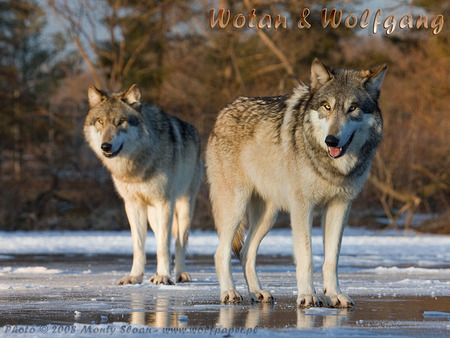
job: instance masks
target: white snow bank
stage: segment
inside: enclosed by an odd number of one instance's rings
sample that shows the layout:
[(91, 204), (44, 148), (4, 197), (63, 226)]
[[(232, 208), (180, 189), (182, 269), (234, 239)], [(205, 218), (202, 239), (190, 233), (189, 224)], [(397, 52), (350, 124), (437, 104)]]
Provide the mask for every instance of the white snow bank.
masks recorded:
[[(406, 237), (394, 231), (386, 232), (381, 235), (374, 236), (374, 231), (362, 229), (346, 228), (342, 243), (340, 265), (344, 267), (354, 266), (376, 268), (391, 267), (395, 266), (405, 268), (411, 267), (422, 268), (426, 271), (440, 268), (432, 272), (447, 272), (450, 267), (450, 236), (424, 235), (414, 235)], [(133, 251), (132, 246), (131, 235), (129, 231), (110, 232), (87, 231), (77, 232), (61, 232), (55, 231), (33, 232), (0, 232), (0, 257), (6, 257), (19, 254), (83, 254), (88, 255), (109, 254), (132, 255)], [(290, 229), (273, 229), (266, 237), (261, 244), (258, 254), (267, 255), (277, 255), (292, 256), (292, 239)], [(191, 232), (189, 240), (188, 255), (213, 255), (218, 245), (218, 237), (216, 232), (195, 230)], [(320, 229), (313, 228), (312, 249), (316, 264), (320, 264), (324, 253)], [(156, 254), (156, 241), (153, 233), (149, 232), (146, 245), (146, 252), (150, 254)]]
[(41, 266), (36, 266), (32, 267), (17, 267), (19, 268), (6, 267), (0, 268), (0, 275), (9, 274), (7, 273), (22, 274), (20, 273), (29, 274), (59, 274), (64, 272), (63, 270), (55, 269), (49, 269), (45, 267)]
[(400, 274), (404, 275), (413, 274), (430, 274), (430, 275), (446, 273), (450, 275), (450, 269), (431, 269), (412, 267), (405, 268), (393, 267), (381, 267), (381, 266), (374, 269), (373, 270), (374, 272), (382, 274)]

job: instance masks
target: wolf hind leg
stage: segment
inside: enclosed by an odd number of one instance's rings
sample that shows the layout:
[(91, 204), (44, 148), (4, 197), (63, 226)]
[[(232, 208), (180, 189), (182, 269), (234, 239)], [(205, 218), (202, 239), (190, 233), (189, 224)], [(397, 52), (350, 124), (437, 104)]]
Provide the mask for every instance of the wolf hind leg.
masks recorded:
[(190, 275), (186, 272), (185, 255), (186, 248), (188, 240), (188, 233), (193, 213), (193, 204), (187, 196), (185, 196), (176, 201), (173, 224), (173, 234), (175, 238), (175, 279), (176, 283), (190, 282), (191, 280)]
[(219, 238), (219, 244), (215, 256), (215, 264), (220, 286), (221, 292), (220, 298), (222, 303), (240, 303), (243, 299), (241, 295), (236, 291), (234, 282), (232, 278), (231, 263), (231, 256), (233, 241), (239, 226), (245, 215), (247, 205), (249, 198), (249, 193), (243, 189), (228, 187), (216, 192), (217, 187), (211, 184), (211, 198), (212, 202), (214, 219)]
[(257, 252), (261, 241), (271, 228), (275, 220), (277, 213), (277, 209), (272, 203), (263, 201), (259, 196), (254, 196), (253, 195), (248, 207), (249, 229), (240, 257), (248, 287), (250, 298), (252, 302), (260, 302), (264, 303), (273, 302), (274, 298), (269, 291), (264, 290), (263, 291), (255, 269)]
[(133, 262), (130, 274), (124, 277), (119, 281), (118, 285), (135, 284), (139, 284), (143, 282), (146, 259), (145, 248), (145, 243), (147, 232), (147, 224), (146, 207), (137, 203), (125, 201), (125, 207), (131, 230), (133, 247)]
[(172, 285), (174, 284), (170, 275), (170, 251), (171, 231), (173, 218), (174, 204), (171, 200), (165, 200), (155, 204), (155, 211), (154, 215), (148, 215), (155, 218), (156, 224), (151, 226), (154, 230), (157, 244), (157, 271), (155, 275), (151, 277), (150, 281), (157, 285), (161, 284)]
[(154, 206), (150, 205), (147, 208), (147, 215), (149, 224), (151, 229), (156, 237), (157, 237), (158, 225), (156, 209)]
[(350, 202), (335, 200), (328, 205), (322, 219), (323, 235), (324, 249), (323, 280), (323, 286), (325, 301), (328, 307), (343, 308), (354, 307), (354, 302), (346, 295), (342, 293), (339, 286), (337, 270), (340, 249), (344, 227), (346, 223), (350, 207)]

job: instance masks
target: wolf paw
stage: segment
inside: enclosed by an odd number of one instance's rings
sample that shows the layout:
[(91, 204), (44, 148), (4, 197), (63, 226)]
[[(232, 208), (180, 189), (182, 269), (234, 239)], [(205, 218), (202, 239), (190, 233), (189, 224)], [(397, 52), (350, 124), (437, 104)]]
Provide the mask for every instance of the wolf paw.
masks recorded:
[(152, 278), (151, 276), (150, 282), (151, 282), (157, 285), (163, 284), (168, 285), (174, 285), (174, 283), (170, 277), (171, 276), (165, 276), (156, 274)]
[(227, 304), (227, 303), (236, 304), (241, 303), (243, 300), (242, 296), (235, 290), (231, 290), (223, 292), (222, 291), (220, 298), (221, 298), (221, 302)]
[(299, 307), (304, 308), (317, 307), (321, 307), (323, 306), (323, 302), (314, 294), (306, 294), (308, 295), (303, 294), (298, 296), (297, 303)]
[(191, 282), (191, 280), (190, 276), (187, 272), (183, 272), (179, 274), (178, 273), (176, 279), (176, 283), (180, 283)]
[(267, 291), (262, 290), (260, 291), (250, 292), (250, 298), (252, 302), (269, 303), (270, 303), (274, 302), (274, 298), (271, 294), (271, 293)]
[(143, 275), (138, 276), (126, 275), (128, 276), (124, 276), (118, 283), (118, 285), (122, 285), (137, 284), (141, 284), (143, 281)]
[(343, 294), (336, 294), (334, 295), (325, 295), (325, 300), (327, 304), (328, 307), (337, 308), (351, 308), (355, 305), (353, 301), (347, 295)]

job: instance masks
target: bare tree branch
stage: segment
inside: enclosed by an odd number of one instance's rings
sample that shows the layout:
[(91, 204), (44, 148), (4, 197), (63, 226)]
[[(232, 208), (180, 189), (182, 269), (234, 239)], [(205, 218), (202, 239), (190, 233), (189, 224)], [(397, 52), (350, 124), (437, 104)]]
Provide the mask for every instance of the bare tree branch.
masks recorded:
[[(271, 52), (280, 60), (284, 67), (286, 71), (288, 76), (295, 77), (294, 69), (293, 68), (288, 59), (282, 51), (262, 29), (256, 29), (257, 33), (262, 42), (266, 45)], [(253, 6), (252, 5), (249, 0), (244, 0), (245, 7), (249, 10), (251, 10)]]

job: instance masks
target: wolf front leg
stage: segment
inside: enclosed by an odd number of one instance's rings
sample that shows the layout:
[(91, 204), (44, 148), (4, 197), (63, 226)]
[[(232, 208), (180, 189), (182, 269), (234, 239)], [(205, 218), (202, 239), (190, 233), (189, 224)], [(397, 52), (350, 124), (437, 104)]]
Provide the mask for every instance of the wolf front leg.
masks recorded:
[(231, 260), (231, 253), (233, 245), (233, 241), (239, 227), (240, 223), (245, 216), (246, 208), (249, 198), (249, 192), (237, 189), (223, 189), (220, 191), (215, 190), (215, 186), (211, 185), (211, 191), (214, 219), (219, 238), (219, 244), (215, 256), (215, 265), (219, 281), (221, 291), (220, 298), (222, 303), (230, 303), (234, 304), (242, 302), (243, 298), (236, 290), (232, 275)]
[(145, 243), (147, 232), (147, 211), (145, 206), (133, 201), (125, 202), (125, 207), (130, 226), (132, 236), (133, 248), (133, 262), (130, 274), (124, 277), (119, 281), (119, 285), (134, 284), (139, 284), (143, 282), (144, 272), (146, 260), (145, 249)]
[(312, 307), (322, 306), (322, 302), (316, 295), (313, 283), (313, 266), (311, 240), (311, 233), (313, 210), (312, 206), (306, 205), (301, 200), (290, 210), (291, 216), (291, 222), (294, 254), (296, 262), (296, 272), (298, 291), (297, 303), (299, 307), (307, 308)]
[(252, 302), (256, 302), (267, 303), (274, 302), (274, 298), (268, 290), (263, 290), (255, 270), (257, 251), (262, 240), (271, 228), (275, 220), (277, 213), (277, 209), (271, 202), (267, 203), (259, 198), (252, 198), (249, 204), (248, 210), (249, 220), (249, 230), (243, 247), (240, 254), (245, 276), (247, 282), (250, 298)]
[(175, 265), (174, 274), (176, 283), (189, 282), (191, 281), (190, 276), (186, 270), (185, 254), (188, 238), (188, 232), (193, 213), (193, 202), (194, 204), (195, 197), (184, 196), (176, 202), (174, 215), (172, 232), (175, 237)]
[(328, 205), (322, 221), (323, 225), (324, 249), (325, 257), (323, 267), (323, 288), (327, 305), (331, 307), (344, 308), (354, 307), (354, 303), (349, 297), (341, 292), (339, 285), (337, 271), (338, 261), (344, 226), (345, 226), (351, 205), (349, 201), (333, 200)]
[(237, 229), (237, 225), (234, 229), (229, 229), (232, 230), (228, 233), (219, 234), (219, 245), (215, 254), (215, 265), (219, 281), (221, 293), (220, 294), (220, 299), (222, 303), (229, 303), (236, 304), (242, 302), (243, 298), (238, 291), (237, 293), (234, 282), (232, 278), (231, 263), (231, 255), (232, 245), (233, 239)]
[(172, 223), (173, 219), (174, 203), (171, 201), (161, 201), (155, 205), (156, 217), (156, 229), (155, 233), (157, 244), (157, 273), (149, 280), (155, 284), (168, 284), (173, 285), (174, 283), (171, 278), (170, 273), (170, 247)]

